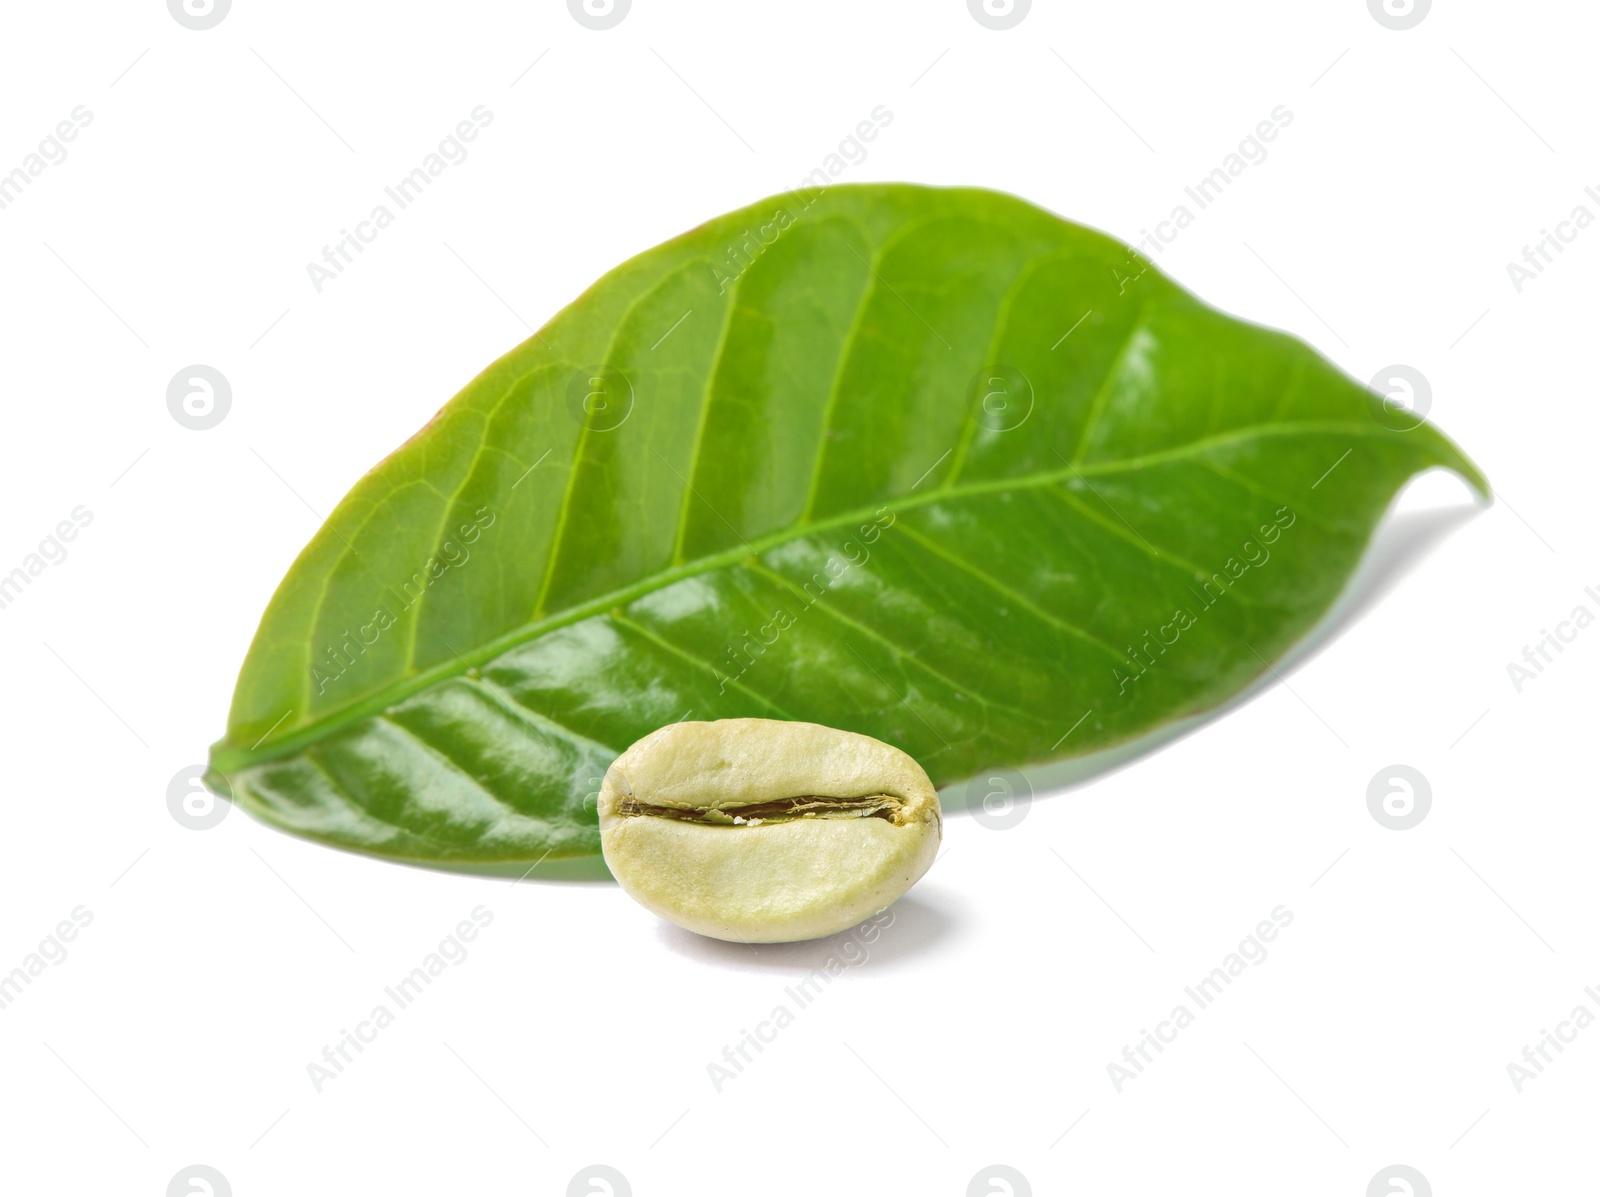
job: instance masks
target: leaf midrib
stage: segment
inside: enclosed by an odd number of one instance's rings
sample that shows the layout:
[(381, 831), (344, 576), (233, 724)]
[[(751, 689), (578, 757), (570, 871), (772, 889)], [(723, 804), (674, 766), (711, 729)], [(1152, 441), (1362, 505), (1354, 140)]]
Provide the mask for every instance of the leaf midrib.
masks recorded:
[(1143, 469), (1197, 455), (1213, 447), (1259, 438), (1333, 433), (1381, 438), (1395, 435), (1389, 429), (1342, 421), (1306, 421), (1294, 423), (1250, 426), (1134, 458), (1084, 463), (1058, 470), (934, 489), (921, 496), (911, 494), (818, 521), (796, 523), (735, 547), (663, 570), (556, 614), (524, 624), (472, 650), (381, 688), (360, 701), (322, 716), (273, 741), (246, 749), (230, 743), (228, 735), (213, 746), (213, 767), (225, 774), (287, 756), (357, 722), (374, 716), (436, 684), (461, 675), (539, 637), (627, 604), (681, 581), (734, 564), (806, 536), (863, 521), (886, 511), (897, 515), (932, 503), (1051, 485), (1077, 475), (1102, 475)]

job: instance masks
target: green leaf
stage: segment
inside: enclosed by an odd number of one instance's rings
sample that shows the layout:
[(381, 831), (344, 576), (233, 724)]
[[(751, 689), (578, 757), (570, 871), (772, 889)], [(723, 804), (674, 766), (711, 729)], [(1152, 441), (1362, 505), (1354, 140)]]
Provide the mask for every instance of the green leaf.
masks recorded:
[(300, 835), (389, 857), (440, 862), (528, 861), (598, 852), (593, 796), (612, 757), (646, 732), (678, 719), (759, 716), (807, 720), (867, 733), (911, 752), (939, 784), (1105, 748), (1220, 703), (1246, 686), (1330, 608), (1392, 496), (1414, 473), (1444, 465), (1485, 490), (1482, 476), (1442, 434), (1394, 413), (1301, 342), (1208, 309), (1118, 243), (1004, 194), (871, 184), (780, 196), (720, 218), (623, 264), (455, 396), (426, 428), (358, 482), (295, 563), (268, 606), (238, 681), (226, 737), (213, 747), (210, 782), (262, 819)]

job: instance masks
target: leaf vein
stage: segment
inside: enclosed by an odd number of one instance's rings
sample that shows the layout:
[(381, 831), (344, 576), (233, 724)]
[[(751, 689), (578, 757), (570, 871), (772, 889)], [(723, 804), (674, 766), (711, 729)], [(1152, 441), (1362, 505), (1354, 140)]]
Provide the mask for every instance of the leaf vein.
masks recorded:
[(821, 425), (804, 507), (798, 518), (801, 523), (810, 521), (819, 492), (823, 466), (832, 429), (833, 417), (841, 390), (841, 384), (857, 339), (866, 312), (877, 289), (877, 276), (872, 264), (869, 260), (863, 287), (850, 323), (841, 342), (839, 354), (822, 415)]
[[(716, 677), (719, 672), (713, 664), (694, 654), (673, 644), (643, 625), (618, 613), (610, 613), (609, 618), (620, 626), (624, 627), (668, 652), (711, 674)], [(730, 677), (726, 683), (744, 692), (784, 719), (792, 721), (796, 717), (773, 703), (758, 692)]]
[[(567, 479), (541, 581), (540, 589), (531, 618), (536, 621), (542, 617), (559, 559), (559, 553), (564, 544), (573, 495), (576, 489), (592, 422), (587, 418), (581, 423), (575, 442)], [(610, 368), (617, 343), (633, 314), (646, 300), (669, 281), (695, 265), (705, 264), (702, 259), (693, 259), (663, 272), (625, 306), (612, 328), (600, 364), (602, 368)]]
[(1119, 527), (1060, 486), (1054, 486), (1048, 491), (1079, 512), (1082, 516), (1116, 536), (1156, 562), (1181, 569), (1189, 574), (1191, 581), (1205, 573), (1204, 569), (1185, 559), (1164, 549), (1158, 550), (1139, 535), (1130, 535), (1129, 530)]
[[(694, 486), (706, 427), (716, 388), (718, 374), (738, 307), (738, 293), (745, 274), (735, 277), (728, 295), (723, 321), (707, 372), (697, 419), (695, 435), (687, 470), (677, 526), (674, 536), (672, 560), (673, 564), (681, 564), (683, 548), (687, 532), (692, 499), (697, 493)], [(709, 508), (711, 501), (703, 499)]]
[(1140, 304), (1130, 325), (1127, 334), (1112, 360), (1105, 377), (1092, 400), (1072, 460), (1073, 465), (1081, 464), (1092, 435), (1102, 417), (1104, 406), (1111, 391), (1122, 375), (1128, 356), (1139, 333), (1144, 330), (1147, 311), (1147, 302), (1141, 292)]
[[(979, 368), (983, 371), (1000, 364), (995, 358), (1009, 325), (1012, 309), (1016, 299), (1025, 285), (1037, 271), (1047, 264), (1072, 256), (1069, 250), (1061, 253), (1031, 260), (1013, 278), (997, 307), (995, 325)], [(956, 484), (979, 426), (977, 405), (972, 394), (967, 394), (964, 421), (949, 471), (941, 487), (946, 488)]]
[[(941, 681), (956, 693), (970, 693), (983, 705), (1010, 712), (1034, 721), (1043, 721), (1035, 714), (988, 697), (974, 687), (964, 686), (924, 661), (915, 653), (894, 641), (871, 626), (819, 600), (810, 604), (822, 610), (838, 622), (856, 629), (882, 645), (896, 658), (913, 664), (927, 674)], [(787, 577), (756, 561), (747, 568), (764, 573), (778, 581), (799, 597), (810, 598)]]
[(920, 544), (928, 551), (945, 560), (978, 580), (999, 594), (1020, 606), (1041, 620), (1061, 629), (1076, 638), (1103, 651), (1122, 664), (1128, 664), (1124, 655), (1085, 629), (1050, 613), (1020, 593), (963, 557), (944, 548), (929, 538), (919, 533), (908, 523), (901, 526), (901, 531)]

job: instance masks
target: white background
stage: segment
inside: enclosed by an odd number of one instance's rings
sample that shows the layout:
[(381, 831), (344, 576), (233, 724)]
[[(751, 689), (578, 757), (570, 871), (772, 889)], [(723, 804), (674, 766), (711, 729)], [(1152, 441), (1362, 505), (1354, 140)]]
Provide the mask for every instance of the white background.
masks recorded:
[[(215, 29), (186, 30), (159, 1), (8, 5), (0, 38), (0, 173), (17, 166), (79, 104), (93, 120), (0, 215), (0, 326), (6, 379), (0, 458), (0, 573), (9, 571), (80, 504), (94, 520), (0, 617), (6, 781), (0, 855), (0, 972), (10, 971), (80, 905), (94, 919), (0, 1016), (0, 1187), (8, 1193), (161, 1194), (187, 1164), (216, 1167), (236, 1194), (563, 1193), (583, 1167), (605, 1162), (648, 1194), (953, 1194), (996, 1162), (1018, 1169), (1034, 1192), (1362, 1194), (1388, 1164), (1410, 1164), (1441, 1194), (1575, 1192), (1593, 1183), (1600, 1029), (1588, 1029), (1518, 1094), (1505, 1067), (1600, 985), (1593, 863), (1599, 843), (1593, 733), (1600, 630), (1588, 629), (1519, 694), (1506, 666), (1600, 587), (1592, 523), (1597, 226), (1518, 293), (1505, 267), (1600, 185), (1593, 131), (1593, 6), (1444, 0), (1414, 29), (1387, 29), (1361, 0), (1250, 4), (1039, 1), (1015, 29), (985, 29), (959, 0), (636, 2), (613, 30), (585, 29), (558, 0), (450, 4), (239, 0)], [(1225, 310), (1298, 332), (1358, 379), (1403, 362), (1432, 383), (1432, 418), (1484, 467), (1498, 495), (1486, 510), (1443, 474), (1409, 490), (1339, 622), (1277, 682), (1188, 734), (1083, 781), (1046, 777), (1020, 826), (990, 831), (950, 802), (945, 854), (877, 942), (718, 1094), (706, 1069), (843, 941), (756, 950), (701, 941), (657, 922), (610, 883), (536, 873), (520, 885), (386, 864), (293, 840), (234, 812), (212, 831), (186, 830), (167, 812), (167, 783), (221, 734), (233, 679), (271, 588), (341, 494), (481, 368), (623, 259), (718, 213), (796, 184), (880, 104), (894, 119), (843, 178), (989, 185), (1135, 241), (1280, 104), (1294, 115), (1276, 143), (1156, 259), (1176, 279)], [(472, 950), (319, 1094), (306, 1068), (478, 905), (494, 914)], [(494, 119), (455, 165), (319, 295), (305, 269), (480, 104)], [(1247, 973), (1119, 1094), (1106, 1068), (1280, 904), (1294, 920)], [(168, 415), (167, 381), (194, 362), (220, 369), (234, 390), (227, 419), (198, 433)], [(1428, 818), (1398, 833), (1368, 814), (1368, 782), (1398, 762), (1420, 769), (1433, 790)]]

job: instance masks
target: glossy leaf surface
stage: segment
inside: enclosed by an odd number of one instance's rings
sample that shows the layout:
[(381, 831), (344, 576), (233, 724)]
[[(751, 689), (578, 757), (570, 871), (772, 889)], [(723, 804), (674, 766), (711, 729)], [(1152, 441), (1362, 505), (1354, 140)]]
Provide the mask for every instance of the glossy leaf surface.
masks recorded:
[(876, 184), (781, 196), (712, 221), (621, 266), (470, 384), (426, 428), (358, 483), (295, 563), (269, 605), (238, 681), (226, 737), (214, 747), (210, 781), (261, 818), (300, 835), (383, 855), (433, 861), (524, 861), (597, 852), (594, 797), (608, 762), (638, 737), (673, 720), (755, 716), (808, 720), (866, 733), (909, 751), (939, 784), (1107, 747), (1226, 700), (1301, 637), (1336, 598), (1391, 497), (1416, 472), (1443, 465), (1484, 486), (1475, 469), (1437, 431), (1394, 412), (1299, 341), (1210, 310), (1112, 240), (997, 193)]

